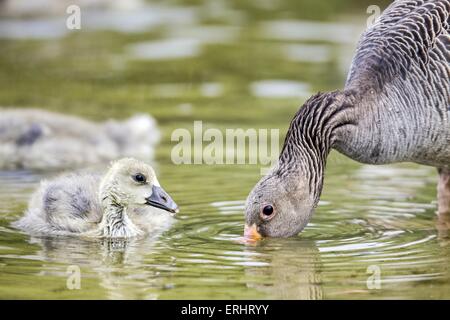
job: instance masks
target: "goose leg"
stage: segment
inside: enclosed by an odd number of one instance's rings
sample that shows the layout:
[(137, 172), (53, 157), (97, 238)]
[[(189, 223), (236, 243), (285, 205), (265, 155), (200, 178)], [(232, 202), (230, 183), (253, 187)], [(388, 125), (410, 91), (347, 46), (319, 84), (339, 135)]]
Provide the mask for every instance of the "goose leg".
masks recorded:
[(437, 188), (438, 198), (438, 213), (441, 217), (450, 215), (450, 169), (446, 168), (439, 168), (438, 171), (439, 175), (439, 179)]

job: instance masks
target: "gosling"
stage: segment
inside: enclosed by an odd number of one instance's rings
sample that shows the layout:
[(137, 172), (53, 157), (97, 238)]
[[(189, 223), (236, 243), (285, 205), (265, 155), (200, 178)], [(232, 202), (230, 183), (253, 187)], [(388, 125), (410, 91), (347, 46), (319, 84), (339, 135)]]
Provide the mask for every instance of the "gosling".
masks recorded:
[(138, 114), (122, 121), (112, 120), (97, 123), (78, 117), (36, 109), (0, 109), (0, 169), (20, 169), (41, 170), (41, 171), (76, 168), (105, 163), (125, 157), (131, 157), (146, 161), (152, 160), (154, 153), (154, 149), (160, 138), (160, 134), (155, 121), (152, 117), (146, 114)]
[(132, 158), (125, 158), (112, 163), (109, 169), (104, 176), (95, 175), (87, 173), (74, 173), (60, 176), (51, 181), (43, 181), (30, 200), (29, 207), (24, 216), (12, 225), (17, 228), (36, 236), (75, 236), (101, 238), (128, 238), (144, 236), (158, 230), (164, 230), (172, 224), (174, 215), (178, 212), (178, 207), (172, 199), (161, 187), (152, 167), (142, 162)]

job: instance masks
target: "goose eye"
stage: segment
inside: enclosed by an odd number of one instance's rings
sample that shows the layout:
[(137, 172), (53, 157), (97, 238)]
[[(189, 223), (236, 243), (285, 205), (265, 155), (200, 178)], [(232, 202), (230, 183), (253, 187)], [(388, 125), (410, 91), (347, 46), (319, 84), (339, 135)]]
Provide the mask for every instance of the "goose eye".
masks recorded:
[(271, 219), (274, 215), (274, 209), (272, 205), (265, 205), (262, 209), (260, 214), (262, 219), (266, 220)]
[(142, 174), (138, 173), (139, 174), (134, 175), (133, 178), (136, 182), (143, 183), (147, 182), (146, 181), (146, 177)]

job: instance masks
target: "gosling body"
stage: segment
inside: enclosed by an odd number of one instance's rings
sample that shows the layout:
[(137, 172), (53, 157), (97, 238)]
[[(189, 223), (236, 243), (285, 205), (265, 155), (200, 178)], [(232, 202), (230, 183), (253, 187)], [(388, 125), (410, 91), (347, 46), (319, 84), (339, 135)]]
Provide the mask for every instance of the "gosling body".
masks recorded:
[(0, 109), (0, 169), (23, 169), (50, 170), (81, 167), (94, 164), (104, 163), (124, 157), (131, 157), (146, 161), (151, 160), (154, 154), (154, 148), (160, 138), (160, 134), (154, 119), (147, 115), (137, 115), (123, 121), (110, 120), (100, 123), (90, 121), (77, 117), (36, 109)]
[(41, 236), (75, 236), (105, 238), (129, 238), (150, 234), (162, 229), (167, 229), (173, 222), (173, 215), (178, 211), (178, 207), (168, 194), (161, 188), (152, 168), (148, 165), (135, 159), (126, 158), (113, 163), (105, 175), (86, 173), (74, 173), (60, 176), (52, 180), (43, 181), (30, 200), (29, 207), (23, 218), (14, 223), (14, 226), (31, 234)]

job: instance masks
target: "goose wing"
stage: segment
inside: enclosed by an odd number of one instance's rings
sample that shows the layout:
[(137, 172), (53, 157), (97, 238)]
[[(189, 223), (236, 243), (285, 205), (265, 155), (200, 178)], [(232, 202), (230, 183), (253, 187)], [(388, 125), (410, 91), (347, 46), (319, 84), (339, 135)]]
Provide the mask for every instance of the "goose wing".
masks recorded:
[(418, 89), (423, 100), (421, 104), (438, 106), (441, 112), (445, 112), (450, 103), (450, 0), (397, 0), (388, 7), (383, 14), (363, 35), (360, 40), (351, 66), (346, 85), (346, 89), (352, 89), (361, 94), (367, 93), (400, 92), (403, 96), (419, 94), (413, 89)]
[(71, 232), (81, 232), (92, 227), (92, 223), (97, 223), (101, 220), (102, 214), (99, 202), (97, 195), (100, 177), (96, 175), (75, 173), (61, 177), (47, 184), (42, 195), (42, 208), (46, 216), (47, 222), (57, 229), (64, 229)]
[(29, 205), (29, 209), (21, 219), (14, 224), (19, 228), (35, 234), (56, 235), (65, 235), (73, 233), (81, 233), (92, 229), (101, 221), (102, 213), (97, 193), (100, 180), (100, 176), (89, 174), (82, 174), (74, 173), (69, 175), (57, 177), (56, 179), (49, 181), (43, 181), (40, 187), (33, 195)]

